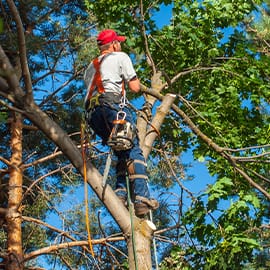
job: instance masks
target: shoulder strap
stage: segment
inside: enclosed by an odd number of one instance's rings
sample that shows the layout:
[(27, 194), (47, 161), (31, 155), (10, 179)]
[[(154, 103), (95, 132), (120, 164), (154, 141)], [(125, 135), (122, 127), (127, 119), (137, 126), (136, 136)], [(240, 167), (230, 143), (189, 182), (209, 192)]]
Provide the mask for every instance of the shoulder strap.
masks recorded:
[(102, 80), (100, 72), (100, 66), (104, 57), (99, 61), (98, 57), (93, 60), (93, 64), (96, 71), (90, 87), (89, 88), (88, 93), (87, 100), (91, 98), (94, 90), (97, 87), (98, 92), (100, 93), (104, 93), (105, 91), (104, 87), (103, 86)]

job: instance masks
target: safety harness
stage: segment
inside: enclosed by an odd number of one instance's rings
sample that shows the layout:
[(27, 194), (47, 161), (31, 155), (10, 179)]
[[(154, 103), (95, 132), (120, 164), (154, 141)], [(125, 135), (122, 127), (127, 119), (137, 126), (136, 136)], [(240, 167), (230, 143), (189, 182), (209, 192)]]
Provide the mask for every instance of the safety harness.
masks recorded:
[[(105, 53), (99, 61), (99, 58), (98, 57), (93, 60), (93, 62), (92, 62), (96, 71), (93, 78), (92, 82), (88, 89), (88, 95), (87, 93), (86, 103), (89, 103), (85, 106), (87, 110), (92, 109), (96, 106), (100, 105), (99, 103), (99, 99), (102, 94), (105, 94), (105, 88), (104, 88), (101, 76), (100, 67), (103, 61), (109, 54), (108, 52), (106, 55)], [(121, 95), (124, 96), (125, 94), (125, 92), (124, 79), (122, 83), (122, 88)], [(96, 88), (98, 92), (99, 93), (94, 96), (93, 97), (93, 93)]]
[[(127, 106), (126, 101), (126, 93), (124, 85), (124, 78), (122, 82), (122, 86), (121, 97), (119, 106), (121, 111), (118, 111), (116, 119), (113, 122), (114, 126), (113, 127), (110, 135), (108, 139), (107, 144), (114, 150), (119, 151), (123, 150), (127, 150), (133, 147), (133, 142), (135, 135), (136, 130), (134, 126), (129, 122), (124, 118), (126, 118), (126, 114), (123, 110), (124, 107)], [(102, 100), (102, 97), (106, 95), (101, 76), (100, 69), (101, 64), (104, 59), (108, 54), (105, 54), (99, 61), (98, 57), (93, 60), (93, 64), (96, 71), (89, 89), (86, 100), (86, 110), (88, 114), (97, 106), (101, 105), (100, 100)], [(96, 88), (98, 93), (94, 96), (92, 96), (94, 91)], [(102, 103), (110, 105), (108, 101)]]
[[(93, 60), (93, 64), (96, 71), (93, 79), (89, 89), (88, 88), (88, 92), (86, 100), (86, 110), (90, 110), (99, 105), (99, 98), (102, 93), (105, 93), (105, 89), (104, 89), (101, 77), (100, 70), (100, 66), (103, 60), (104, 60), (104, 55), (99, 62), (99, 60), (98, 57)], [(93, 97), (92, 98), (93, 93), (96, 88), (97, 88), (98, 94)]]

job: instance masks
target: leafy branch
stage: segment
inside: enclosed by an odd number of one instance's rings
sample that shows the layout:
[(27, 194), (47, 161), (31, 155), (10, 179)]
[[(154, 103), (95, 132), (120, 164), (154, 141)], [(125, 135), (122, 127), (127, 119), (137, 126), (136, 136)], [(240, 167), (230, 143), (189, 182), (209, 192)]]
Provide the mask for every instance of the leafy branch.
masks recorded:
[[(238, 159), (229, 153), (228, 148), (221, 147), (199, 129), (191, 119), (186, 115), (184, 111), (174, 104), (173, 103), (172, 108), (176, 114), (177, 113), (189, 127), (197, 136), (201, 139), (211, 148), (229, 162), (238, 173), (245, 179), (255, 188), (261, 192), (269, 201), (270, 199), (270, 194), (261, 186), (254, 181), (246, 172), (242, 170), (238, 163)], [(151, 95), (160, 100), (164, 100), (164, 96), (152, 89), (150, 89), (145, 86), (143, 86), (143, 91), (148, 94)]]

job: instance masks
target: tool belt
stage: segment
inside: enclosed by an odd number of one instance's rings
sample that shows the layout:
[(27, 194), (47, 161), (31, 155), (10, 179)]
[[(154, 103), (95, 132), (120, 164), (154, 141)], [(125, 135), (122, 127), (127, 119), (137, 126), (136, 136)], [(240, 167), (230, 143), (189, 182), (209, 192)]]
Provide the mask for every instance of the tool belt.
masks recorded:
[(86, 111), (90, 111), (94, 109), (96, 107), (102, 105), (106, 105), (119, 104), (121, 100), (122, 95), (120, 93), (110, 92), (106, 92), (101, 94), (99, 92), (97, 95), (93, 96), (88, 100), (86, 101), (85, 105), (85, 109)]

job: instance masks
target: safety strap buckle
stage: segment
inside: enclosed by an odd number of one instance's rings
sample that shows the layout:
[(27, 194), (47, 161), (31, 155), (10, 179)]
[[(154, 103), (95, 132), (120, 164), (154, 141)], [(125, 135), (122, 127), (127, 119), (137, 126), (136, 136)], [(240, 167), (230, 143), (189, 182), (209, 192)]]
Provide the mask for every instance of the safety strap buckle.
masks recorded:
[(95, 108), (95, 107), (100, 105), (99, 98), (101, 94), (97, 94), (97, 95), (91, 97), (88, 101), (89, 101), (88, 104), (88, 105), (86, 109), (87, 111), (92, 110)]

